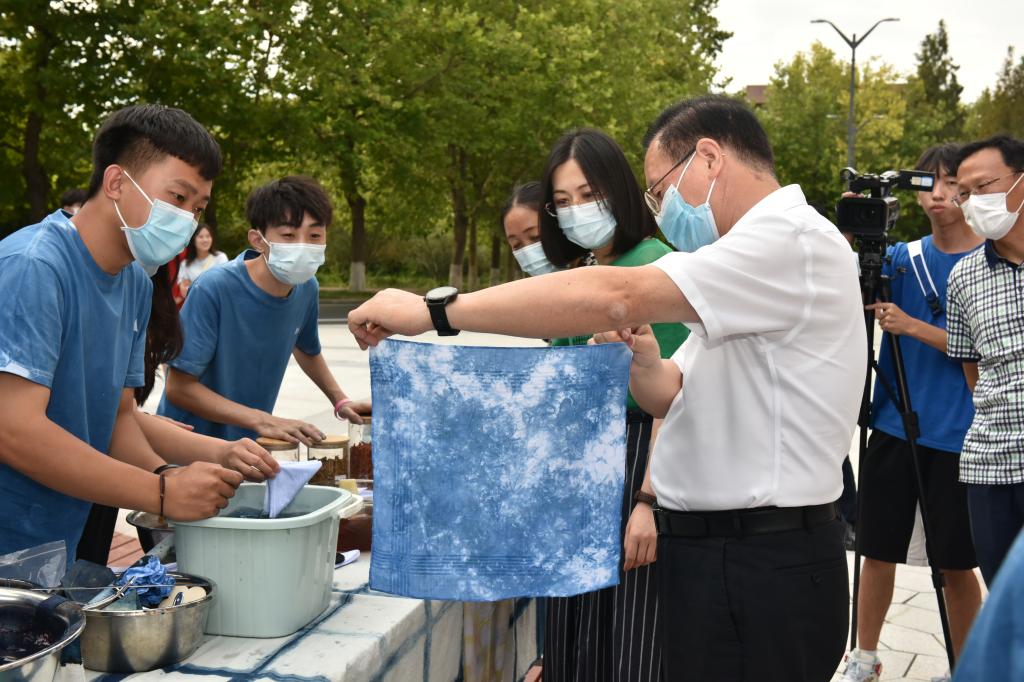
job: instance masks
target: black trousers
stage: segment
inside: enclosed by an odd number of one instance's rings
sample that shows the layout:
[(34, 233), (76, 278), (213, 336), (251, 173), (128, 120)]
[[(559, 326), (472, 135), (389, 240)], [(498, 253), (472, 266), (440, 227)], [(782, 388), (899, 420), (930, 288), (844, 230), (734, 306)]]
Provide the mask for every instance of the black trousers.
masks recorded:
[(119, 509), (98, 504), (94, 504), (91, 509), (77, 548), (76, 559), (81, 559), (106, 567), (111, 548)]
[(849, 611), (849, 594), (843, 522), (838, 519), (812, 529), (734, 538), (683, 538), (659, 535), (658, 551), (661, 652), (664, 679), (673, 682), (705, 681), (726, 682), (827, 682), (834, 674), (845, 650)]

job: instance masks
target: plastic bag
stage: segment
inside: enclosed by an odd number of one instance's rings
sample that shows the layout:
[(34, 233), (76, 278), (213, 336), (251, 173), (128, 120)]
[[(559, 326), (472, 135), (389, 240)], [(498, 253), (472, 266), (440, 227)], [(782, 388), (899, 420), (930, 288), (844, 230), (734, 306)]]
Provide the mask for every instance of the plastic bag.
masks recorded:
[(24, 580), (46, 588), (58, 587), (67, 567), (67, 554), (65, 542), (61, 540), (0, 556), (0, 578)]

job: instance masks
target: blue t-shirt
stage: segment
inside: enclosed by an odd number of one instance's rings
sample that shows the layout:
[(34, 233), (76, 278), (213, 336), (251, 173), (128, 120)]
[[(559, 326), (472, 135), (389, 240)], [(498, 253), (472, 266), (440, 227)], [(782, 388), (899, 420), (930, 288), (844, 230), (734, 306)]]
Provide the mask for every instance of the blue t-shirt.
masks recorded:
[(1024, 602), (1024, 533), (1020, 533), (1012, 546), (997, 574), (987, 598), (979, 614), (972, 625), (962, 653), (956, 665), (952, 682), (982, 682), (1024, 680), (1024, 611), (1021, 607)]
[[(971, 394), (967, 386), (961, 363), (950, 359), (945, 353), (903, 334), (900, 342), (912, 406), (919, 417), (920, 433), (919, 444), (951, 453), (959, 453), (974, 414)], [(942, 306), (941, 315), (934, 314), (923, 294), (912, 266), (906, 242), (895, 244), (887, 250), (892, 261), (884, 266), (883, 273), (891, 277), (892, 302), (909, 315), (937, 327), (946, 328), (947, 279), (955, 264), (969, 253), (947, 254), (934, 247), (931, 235), (922, 238), (922, 253)], [(906, 440), (901, 418), (894, 403), (880, 381), (876, 380), (872, 408), (872, 428)], [(879, 370), (895, 392), (896, 384), (888, 336), (882, 342), (879, 354)], [(928, 278), (919, 267), (920, 277), (928, 288)]]
[[(171, 367), (199, 378), (200, 383), (224, 397), (251, 408), (272, 412), (291, 353), (295, 347), (309, 355), (318, 355), (321, 351), (318, 333), (318, 284), (315, 278), (293, 288), (287, 298), (274, 297), (261, 289), (252, 281), (244, 261), (260, 256), (257, 251), (247, 250), (228, 263), (208, 271), (193, 284), (181, 312), (184, 346), (180, 355), (170, 363)], [(237, 426), (212, 422), (184, 410), (168, 401), (165, 392), (157, 413), (193, 426), (195, 432), (229, 440), (256, 436), (256, 432)]]
[[(114, 275), (106, 274), (94, 260), (65, 213), (58, 210), (36, 225), (23, 228), (0, 242), (0, 292), (4, 292), (0, 313), (0, 370), (48, 387), (51, 391), (46, 413), (50, 420), (102, 453), (108, 450), (123, 389), (143, 386), (145, 334), (151, 307), (152, 284), (141, 268), (133, 263)], [(91, 504), (47, 488), (7, 466), (0, 463), (0, 554), (63, 539), (73, 558)]]

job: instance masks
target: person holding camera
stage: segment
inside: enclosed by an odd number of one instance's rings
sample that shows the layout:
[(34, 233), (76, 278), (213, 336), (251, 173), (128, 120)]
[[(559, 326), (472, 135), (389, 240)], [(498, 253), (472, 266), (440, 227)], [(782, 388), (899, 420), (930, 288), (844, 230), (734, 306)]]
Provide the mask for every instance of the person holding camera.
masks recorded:
[[(809, 205), (798, 185), (779, 187), (770, 143), (755, 115), (743, 103), (721, 96), (704, 96), (671, 105), (654, 121), (645, 139), (646, 200), (665, 237), (682, 252), (667, 254), (652, 264), (628, 268), (595, 266), (542, 275), (467, 294), (439, 288), (423, 296), (395, 290), (383, 291), (348, 315), (349, 327), (363, 349), (394, 333), (416, 335), (435, 329), (450, 335), (460, 329), (539, 338), (581, 335), (597, 329), (615, 330), (594, 336), (596, 342), (625, 342), (633, 349), (630, 388), (640, 408), (664, 421), (650, 462), (658, 540), (658, 592), (664, 680), (753, 680), (829, 680), (841, 660), (848, 626), (849, 596), (843, 525), (835, 508), (842, 489), (841, 465), (850, 444), (861, 398), (868, 351), (856, 267), (841, 233)], [(650, 322), (684, 322), (693, 332), (671, 359), (662, 359)]]
[[(957, 191), (956, 172), (957, 146), (947, 144), (930, 147), (921, 156), (915, 169), (935, 173), (933, 190), (915, 193), (930, 222), (931, 234), (917, 241), (890, 245), (882, 273), (890, 278), (891, 299), (868, 305), (883, 332), (902, 336), (901, 346), (911, 403), (919, 418), (920, 434), (917, 444), (932, 537), (926, 538), (932, 559), (944, 576), (951, 637), (957, 657), (981, 602), (967, 507), (966, 487), (958, 481), (958, 459), (973, 413), (971, 398), (960, 364), (946, 356), (946, 282), (952, 267), (982, 244), (952, 201)], [(893, 593), (896, 563), (906, 563), (918, 502), (918, 493), (911, 448), (904, 431), (902, 419), (889, 388), (897, 385), (888, 335), (882, 341), (871, 412), (871, 437), (861, 466), (858, 540), (864, 558), (858, 602), (857, 631), (859, 646), (847, 656), (843, 682), (878, 681), (883, 667), (876, 653), (881, 630)]]

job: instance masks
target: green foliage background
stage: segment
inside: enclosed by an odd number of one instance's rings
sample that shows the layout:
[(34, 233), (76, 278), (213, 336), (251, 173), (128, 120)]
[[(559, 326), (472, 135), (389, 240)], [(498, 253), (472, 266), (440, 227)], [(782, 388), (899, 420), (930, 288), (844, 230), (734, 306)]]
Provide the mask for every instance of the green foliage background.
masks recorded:
[[(0, 178), (0, 237), (52, 211), (60, 194), (89, 180), (91, 138), (104, 116), (131, 102), (156, 102), (185, 108), (215, 133), (227, 160), (205, 219), (217, 226), (222, 247), (231, 254), (244, 246), (244, 198), (255, 185), (291, 172), (314, 175), (329, 189), (337, 207), (323, 284), (349, 286), (350, 263), (367, 263), (368, 287), (397, 283), (422, 287), (447, 279), (471, 287), (517, 276), (496, 219), (512, 186), (539, 176), (548, 148), (563, 131), (576, 126), (601, 127), (620, 141), (639, 173), (643, 161), (640, 141), (647, 125), (668, 102), (732, 86), (718, 81), (714, 63), (728, 37), (711, 14), (718, 0), (685, 0), (667, 4), (636, 0), (581, 0), (571, 3), (501, 0), (369, 0), (213, 0), (202, 4), (167, 0), (0, 0)], [(902, 75), (884, 63), (869, 63), (858, 70), (858, 170), (873, 172), (912, 165), (920, 151), (937, 141), (966, 139), (1002, 130), (1024, 137), (1024, 62), (1009, 52), (995, 83), (970, 107), (963, 103), (943, 24), (922, 40), (916, 73)], [(817, 43), (777, 66), (760, 114), (775, 147), (781, 182), (800, 182), (812, 202), (831, 208), (840, 189), (837, 173), (844, 163), (848, 61)], [(928, 228), (911, 197), (905, 197), (904, 237)]]

